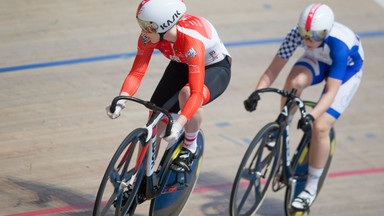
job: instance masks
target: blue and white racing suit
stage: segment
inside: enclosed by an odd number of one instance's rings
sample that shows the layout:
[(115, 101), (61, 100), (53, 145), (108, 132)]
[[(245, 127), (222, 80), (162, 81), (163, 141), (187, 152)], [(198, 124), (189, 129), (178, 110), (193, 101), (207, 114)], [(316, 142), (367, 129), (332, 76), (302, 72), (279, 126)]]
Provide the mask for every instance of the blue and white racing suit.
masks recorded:
[(325, 38), (324, 43), (314, 50), (308, 50), (304, 44), (303, 40), (299, 33), (297, 25), (287, 35), (281, 45), (277, 55), (286, 60), (287, 60), (291, 57), (298, 46), (304, 47), (305, 51), (304, 53), (295, 64), (304, 66), (311, 70), (313, 75), (313, 81), (311, 85), (317, 84), (329, 77), (343, 81), (334, 100), (327, 112), (328, 113), (337, 119), (343, 112), (346, 109), (357, 90), (361, 80), (363, 72), (362, 69), (364, 57), (363, 49), (358, 35), (342, 24), (335, 22), (328, 36)]

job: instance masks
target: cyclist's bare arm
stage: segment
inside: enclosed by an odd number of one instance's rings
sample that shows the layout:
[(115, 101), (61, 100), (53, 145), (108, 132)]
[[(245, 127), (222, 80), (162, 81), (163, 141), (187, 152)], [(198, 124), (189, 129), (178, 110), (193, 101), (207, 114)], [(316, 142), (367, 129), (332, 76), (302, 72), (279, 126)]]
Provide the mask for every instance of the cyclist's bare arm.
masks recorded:
[(287, 62), (288, 61), (284, 59), (277, 55), (276, 55), (269, 66), (260, 79), (257, 85), (256, 90), (259, 89), (270, 87), (273, 83), (279, 74), (280, 72)]

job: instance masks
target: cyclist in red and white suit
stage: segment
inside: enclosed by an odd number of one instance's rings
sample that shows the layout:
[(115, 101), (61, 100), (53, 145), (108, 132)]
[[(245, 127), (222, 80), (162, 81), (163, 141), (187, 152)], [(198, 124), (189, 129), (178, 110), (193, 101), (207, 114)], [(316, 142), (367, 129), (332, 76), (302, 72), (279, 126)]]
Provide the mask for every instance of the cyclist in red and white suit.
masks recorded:
[[(212, 101), (222, 94), (229, 84), (231, 73), (231, 59), (229, 53), (220, 39), (213, 25), (204, 18), (185, 14), (186, 10), (185, 3), (181, 0), (145, 0), (139, 5), (136, 16), (142, 31), (138, 41), (138, 51), (131, 70), (123, 84), (120, 95), (134, 96), (145, 74), (152, 55), (155, 49), (159, 50), (165, 57), (171, 60), (164, 73), (151, 99), (152, 102), (167, 109), (171, 112), (177, 113), (181, 110), (179, 117), (175, 120), (170, 135), (164, 138), (167, 142), (172, 144), (177, 141), (183, 126), (185, 130), (184, 146), (171, 168), (179, 172), (189, 171), (193, 160), (198, 150), (196, 140), (203, 116), (202, 106)], [(123, 101), (115, 113), (108, 113), (112, 119), (119, 116), (121, 109), (125, 107)]]

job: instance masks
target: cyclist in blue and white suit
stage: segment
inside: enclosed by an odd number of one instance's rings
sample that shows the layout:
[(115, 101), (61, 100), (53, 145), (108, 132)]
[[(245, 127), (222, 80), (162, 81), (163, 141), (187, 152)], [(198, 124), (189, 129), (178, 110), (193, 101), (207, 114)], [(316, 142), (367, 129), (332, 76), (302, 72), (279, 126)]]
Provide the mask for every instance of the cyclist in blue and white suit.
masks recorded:
[[(311, 146), (309, 154), (309, 172), (305, 189), (293, 200), (292, 207), (301, 210), (307, 210), (315, 200), (319, 179), (322, 173), (328, 157), (330, 149), (329, 133), (332, 126), (347, 107), (358, 88), (362, 77), (362, 69), (364, 56), (363, 51), (359, 37), (347, 27), (339, 23), (334, 21), (334, 15), (330, 7), (324, 4), (311, 4), (301, 13), (298, 24), (286, 36), (277, 54), (258, 82), (256, 89), (269, 87), (277, 77), (296, 49), (299, 46), (304, 48), (305, 52), (294, 65), (287, 78), (284, 89), (288, 90), (297, 89), (297, 95), (300, 96), (302, 92), (306, 87), (320, 83), (325, 80), (325, 86), (317, 105), (304, 119), (299, 121), (298, 127), (308, 130), (312, 127), (312, 131)], [(244, 102), (245, 108), (249, 111), (255, 110), (259, 96), (252, 95)], [(289, 121), (291, 121), (294, 113), (290, 113)], [(284, 105), (284, 99), (282, 99), (282, 105)]]

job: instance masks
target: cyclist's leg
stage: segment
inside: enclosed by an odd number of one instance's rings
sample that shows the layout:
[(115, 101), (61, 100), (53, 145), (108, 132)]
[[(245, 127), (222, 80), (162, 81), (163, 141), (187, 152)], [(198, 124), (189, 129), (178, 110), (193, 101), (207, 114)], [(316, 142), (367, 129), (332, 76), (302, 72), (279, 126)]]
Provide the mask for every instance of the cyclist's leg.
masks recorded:
[[(205, 105), (209, 103), (214, 100), (222, 94), (228, 86), (230, 78), (230, 65), (226, 57), (225, 59), (215, 64), (211, 65), (205, 67), (205, 76), (203, 94), (203, 101), (202, 105)], [(203, 116), (203, 110), (201, 106), (195, 114), (186, 125), (185, 128), (186, 132), (193, 133), (198, 131), (202, 122)], [(184, 86), (179, 95), (180, 108), (182, 109), (186, 103), (190, 96), (190, 89), (189, 85)]]
[(179, 107), (177, 94), (188, 82), (188, 66), (187, 64), (171, 61), (168, 65), (151, 98), (150, 101), (166, 109), (172, 113), (178, 113), (180, 109)]
[[(218, 97), (224, 92), (228, 85), (230, 80), (230, 65), (229, 60), (226, 58), (221, 61), (217, 63), (205, 67), (205, 75), (203, 93), (203, 100), (202, 105), (205, 105), (216, 99)], [(192, 140), (196, 140), (198, 133), (201, 124), (203, 119), (203, 109), (201, 106), (190, 120), (185, 126), (186, 134), (186, 138)], [(189, 98), (190, 94), (190, 89), (188, 84), (182, 90), (179, 95), (180, 107), (182, 109), (186, 103)], [(192, 146), (196, 146), (196, 141), (194, 144), (190, 143)], [(187, 141), (184, 143), (188, 143), (188, 140)]]
[[(181, 63), (170, 61), (150, 100), (152, 102), (159, 106), (163, 107), (172, 113), (178, 113), (180, 109), (178, 101), (178, 93), (188, 82), (188, 65)], [(163, 122), (159, 122), (157, 130), (157, 143), (159, 144), (161, 141), (160, 135), (165, 129), (166, 124)]]
[(315, 195), (317, 191), (318, 182), (320, 178), (324, 168), (329, 156), (330, 148), (330, 143), (329, 134), (332, 126), (337, 119), (328, 113), (324, 113), (314, 122), (313, 127), (311, 139), (311, 146), (309, 149), (309, 173), (305, 189), (312, 194)]
[[(342, 83), (339, 89), (333, 102), (328, 110), (323, 114), (314, 122), (311, 141), (311, 147), (309, 153), (309, 165), (316, 169), (322, 169), (325, 165), (329, 154), (330, 146), (329, 131), (330, 133), (331, 128), (334, 123), (346, 109), (357, 90), (361, 80), (362, 75), (362, 71), (359, 71), (350, 78)], [(348, 71), (347, 72), (352, 73), (354, 72)]]
[[(309, 170), (307, 182), (305, 187), (305, 191), (309, 192), (311, 196), (311, 201), (309, 202), (309, 206), (311, 205), (316, 196), (318, 184), (320, 178), (329, 156), (330, 148), (330, 143), (329, 134), (332, 126), (335, 122), (346, 109), (357, 90), (361, 80), (362, 75), (362, 71), (357, 72), (350, 71), (346, 71), (354, 74), (354, 75), (345, 80), (340, 87), (333, 102), (328, 110), (318, 118), (316, 120), (313, 125), (312, 135), (311, 140), (311, 146), (309, 150)], [(303, 196), (308, 198), (308, 194)], [(299, 200), (296, 200), (300, 203), (303, 203)], [(301, 197), (302, 193), (298, 195)], [(352, 70), (354, 69), (350, 68)]]
[[(203, 100), (202, 105), (207, 104), (214, 100), (222, 94), (228, 86), (230, 78), (230, 65), (229, 60), (226, 58), (221, 61), (217, 63), (205, 67), (205, 75), (203, 93)], [(189, 168), (181, 165), (185, 164), (188, 166), (192, 163), (194, 154), (196, 154), (197, 146), (197, 137), (199, 129), (203, 119), (203, 109), (201, 106), (186, 124), (185, 127), (185, 135), (184, 148), (177, 159), (173, 163), (180, 168), (174, 167), (174, 171), (176, 169), (182, 171)], [(189, 85), (185, 85), (182, 89), (179, 94), (180, 109), (183, 109), (188, 100), (190, 96), (190, 89)]]
[[(331, 128), (334, 123), (346, 109), (357, 90), (361, 80), (362, 75), (362, 71), (359, 71), (350, 78), (342, 83), (339, 89), (333, 102), (328, 110), (323, 114), (314, 122), (311, 140), (311, 147), (309, 151), (309, 165), (316, 169), (321, 169), (325, 166), (329, 154), (330, 146), (329, 131), (330, 133)], [(354, 73), (349, 71), (347, 72)], [(317, 190), (317, 184), (316, 187)]]
[[(196, 141), (199, 129), (203, 119), (203, 110), (201, 106), (185, 125), (185, 138), (184, 147), (188, 149), (193, 153), (197, 152), (196, 151), (197, 145)], [(188, 84), (187, 86), (183, 87), (179, 94), (179, 101), (180, 109), (182, 110), (190, 96), (190, 89)], [(206, 88), (205, 85), (204, 88)]]
[[(319, 62), (314, 59), (310, 55), (304, 54), (296, 63), (291, 70), (286, 80), (284, 88), (285, 90), (290, 91), (294, 88), (298, 90), (296, 94), (299, 98), (300, 97), (304, 89), (309, 86), (321, 82), (323, 77), (318, 77), (322, 74), (319, 74)], [(293, 116), (297, 109), (295, 106), (291, 111), (289, 118), (289, 124), (291, 120), (292, 120)], [(281, 103), (281, 107), (283, 107), (285, 103), (286, 99), (282, 96)]]
[[(284, 88), (290, 92), (293, 88), (297, 89), (296, 95), (300, 97), (304, 89), (309, 86), (317, 84), (323, 81), (325, 76), (324, 75), (326, 67), (325, 64), (318, 61), (310, 55), (305, 53), (296, 63), (290, 73), (288, 77)], [(309, 206), (305, 206), (306, 202), (300, 202), (301, 198), (308, 198), (307, 195), (313, 195), (305, 192), (306, 190), (299, 194), (300, 198), (296, 198), (292, 204), (292, 206), (298, 209), (304, 209)], [(310, 164), (309, 169), (309, 175), (316, 175), (320, 172), (320, 176), (322, 170), (313, 169)], [(297, 108), (292, 109), (288, 118), (290, 123)], [(284, 106), (285, 100), (283, 97), (281, 106)], [(312, 150), (312, 144), (310, 150)], [(313, 201), (315, 196), (313, 196), (313, 200), (311, 202)], [(308, 157), (311, 158), (311, 156)]]

